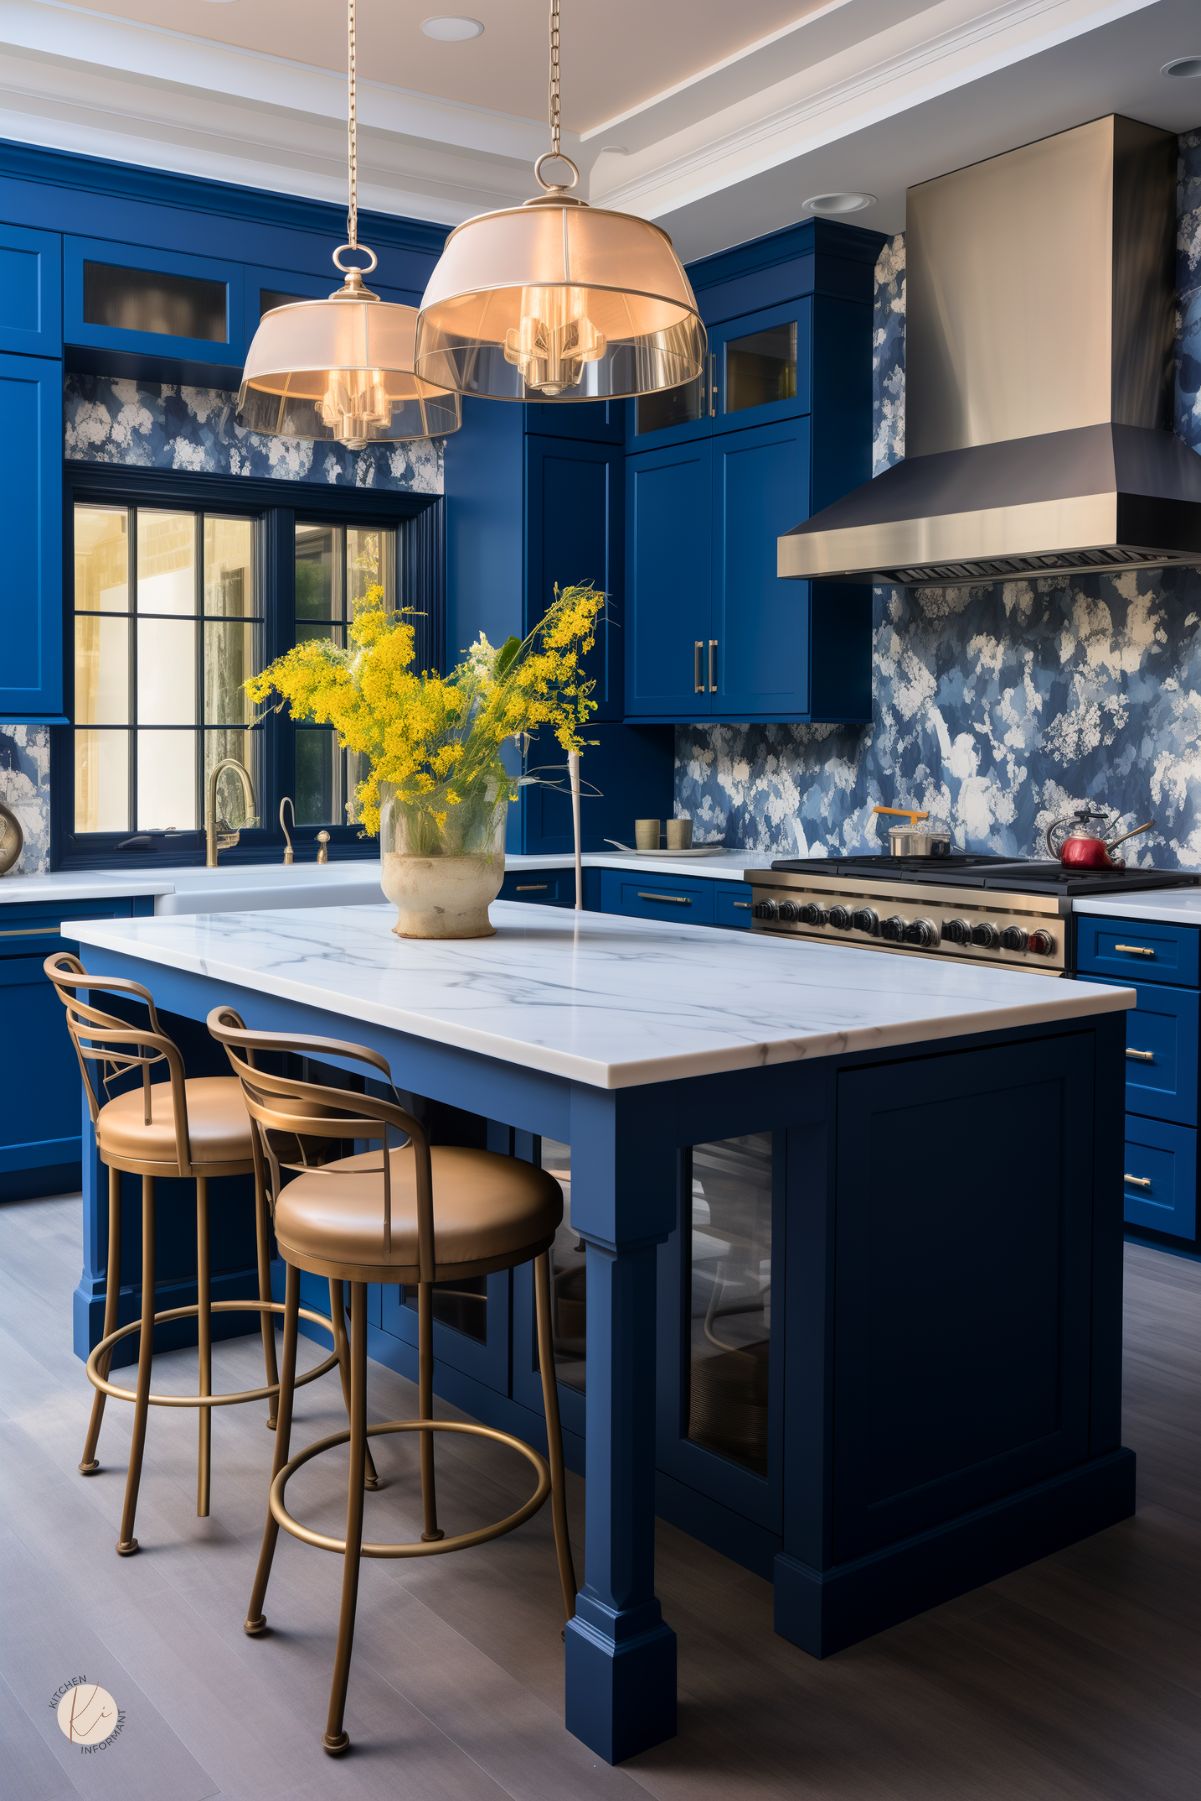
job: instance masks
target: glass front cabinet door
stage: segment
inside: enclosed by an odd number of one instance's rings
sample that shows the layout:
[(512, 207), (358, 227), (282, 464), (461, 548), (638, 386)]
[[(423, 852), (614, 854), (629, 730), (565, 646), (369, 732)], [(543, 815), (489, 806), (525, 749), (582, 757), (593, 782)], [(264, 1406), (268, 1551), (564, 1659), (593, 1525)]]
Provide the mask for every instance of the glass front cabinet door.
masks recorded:
[(714, 328), (710, 334), (710, 409), (716, 430), (727, 431), (809, 412), (809, 337), (812, 303), (807, 299), (745, 315)]
[(242, 362), (245, 347), (244, 286), (242, 266), (153, 248), (70, 237), (64, 241), (64, 337), (69, 344), (154, 359), (170, 358), (223, 367)]

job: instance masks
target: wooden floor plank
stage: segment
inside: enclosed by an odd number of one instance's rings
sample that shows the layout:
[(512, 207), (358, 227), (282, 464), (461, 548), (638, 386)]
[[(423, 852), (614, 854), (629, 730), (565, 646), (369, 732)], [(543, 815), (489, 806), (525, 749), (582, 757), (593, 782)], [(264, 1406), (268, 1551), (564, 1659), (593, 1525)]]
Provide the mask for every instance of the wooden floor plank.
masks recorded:
[[(284, 1801), (376, 1801), (719, 1801), (1201, 1801), (1201, 1265), (1133, 1245), (1127, 1251), (1125, 1437), (1140, 1455), (1140, 1515), (1127, 1523), (819, 1664), (772, 1634), (770, 1586), (665, 1525), (658, 1530), (659, 1593), (680, 1638), (681, 1737), (615, 1771), (598, 1762), (561, 1728), (562, 1649), (549, 1521), (545, 1513), (508, 1538), (459, 1556), (365, 1565), (347, 1719), (356, 1750), (335, 1770), (320, 1751), (341, 1563), (284, 1537), (266, 1606), (273, 1633), (254, 1642), (241, 1633), (274, 1443), (259, 1406), (219, 1410), (214, 1421), (214, 1515), (194, 1517), (196, 1418), (182, 1409), (152, 1413), (135, 1559), (114, 1556), (131, 1409), (111, 1402), (101, 1444), (102, 1475), (85, 1481), (75, 1472), (91, 1393), (70, 1347), (70, 1293), (78, 1272), (78, 1198), (0, 1208), (0, 1655), (1, 1793), (35, 1801), (119, 1792), (123, 1801)], [(516, 1504), (525, 1491), (525, 1468), (477, 1445), (454, 1441), (439, 1450), (439, 1492), (448, 1526), (476, 1522)], [(45, 1704), (57, 1683), (85, 1670), (127, 1709), (121, 1740), (76, 1766)], [(392, 1439), (379, 1447), (386, 1487), (368, 1498), (368, 1532), (403, 1537), (420, 1518), (412, 1446)], [(302, 1517), (338, 1531), (345, 1493), (341, 1453), (303, 1470), (289, 1496)], [(327, 1378), (298, 1397), (296, 1446), (344, 1424), (338, 1384)], [(218, 1344), (215, 1371), (222, 1386), (250, 1386), (261, 1378), (255, 1337)], [(393, 1372), (372, 1366), (370, 1412), (375, 1419), (412, 1413), (413, 1387)], [(195, 1358), (183, 1351), (157, 1360), (157, 1385), (190, 1386)], [(577, 1551), (582, 1535), (582, 1487), (572, 1480), (569, 1504)]]

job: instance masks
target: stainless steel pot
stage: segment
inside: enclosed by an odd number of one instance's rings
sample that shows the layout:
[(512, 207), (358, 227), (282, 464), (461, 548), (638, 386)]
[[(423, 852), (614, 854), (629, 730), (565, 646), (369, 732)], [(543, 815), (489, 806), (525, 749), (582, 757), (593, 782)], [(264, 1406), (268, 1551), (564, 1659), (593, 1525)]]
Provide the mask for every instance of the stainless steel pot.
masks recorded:
[(908, 824), (891, 826), (888, 833), (890, 856), (911, 858), (924, 857), (937, 858), (949, 856), (951, 849), (951, 836), (946, 828), (929, 822), (929, 815), (923, 811), (877, 806), (872, 809), (875, 814), (896, 817), (906, 820)]

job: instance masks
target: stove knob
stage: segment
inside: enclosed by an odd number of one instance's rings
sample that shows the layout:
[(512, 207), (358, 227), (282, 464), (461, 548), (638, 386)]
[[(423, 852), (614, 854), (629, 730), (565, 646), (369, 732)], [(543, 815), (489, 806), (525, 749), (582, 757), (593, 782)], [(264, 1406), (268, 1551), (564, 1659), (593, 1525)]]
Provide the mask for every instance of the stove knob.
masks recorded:
[(972, 934), (972, 927), (968, 920), (961, 918), (955, 918), (946, 922), (942, 928), (942, 939), (956, 945), (965, 945), (971, 942)]
[(918, 919), (909, 923), (904, 932), (905, 942), (923, 948), (929, 948), (937, 944), (939, 937), (938, 927), (928, 919)]
[(1011, 951), (1026, 951), (1028, 944), (1028, 934), (1023, 928), (1012, 925), (1006, 927), (1001, 931), (1000, 938), (1002, 947)]
[(997, 948), (1000, 940), (1000, 933), (998, 928), (995, 924), (988, 922), (981, 922), (972, 927), (971, 940), (974, 945), (986, 948)]
[(802, 922), (810, 926), (820, 927), (827, 923), (829, 916), (826, 909), (815, 903), (811, 902), (803, 905), (800, 910), (800, 918)]
[(1055, 948), (1053, 937), (1048, 931), (1040, 928), (1032, 932), (1029, 937), (1028, 946), (1029, 951), (1038, 955), (1048, 955), (1053, 953)]
[(781, 921), (790, 922), (796, 922), (798, 915), (797, 905), (790, 901), (782, 901), (778, 904), (777, 915)]
[(773, 919), (777, 916), (777, 903), (771, 899), (755, 901), (753, 908), (753, 918), (766, 920)]
[(853, 922), (851, 910), (840, 904), (835, 904), (829, 910), (829, 924), (838, 931), (846, 931), (851, 929)]
[(851, 916), (851, 923), (856, 930), (871, 934), (875, 933), (879, 925), (878, 915), (872, 908), (857, 908)]
[(902, 917), (893, 915), (882, 921), (879, 928), (880, 935), (889, 942), (901, 942), (905, 939), (906, 922)]

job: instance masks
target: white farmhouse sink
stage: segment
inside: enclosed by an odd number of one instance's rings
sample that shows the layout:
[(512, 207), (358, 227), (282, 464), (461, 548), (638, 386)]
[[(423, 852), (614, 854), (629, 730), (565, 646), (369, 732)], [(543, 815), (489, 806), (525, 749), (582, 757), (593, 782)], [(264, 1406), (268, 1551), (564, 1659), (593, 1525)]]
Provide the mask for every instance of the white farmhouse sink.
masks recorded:
[(314, 862), (292, 864), (230, 865), (213, 868), (187, 868), (166, 872), (174, 887), (174, 892), (156, 898), (155, 914), (189, 914), (281, 908), (382, 903), (378, 862), (373, 859), (318, 865)]

